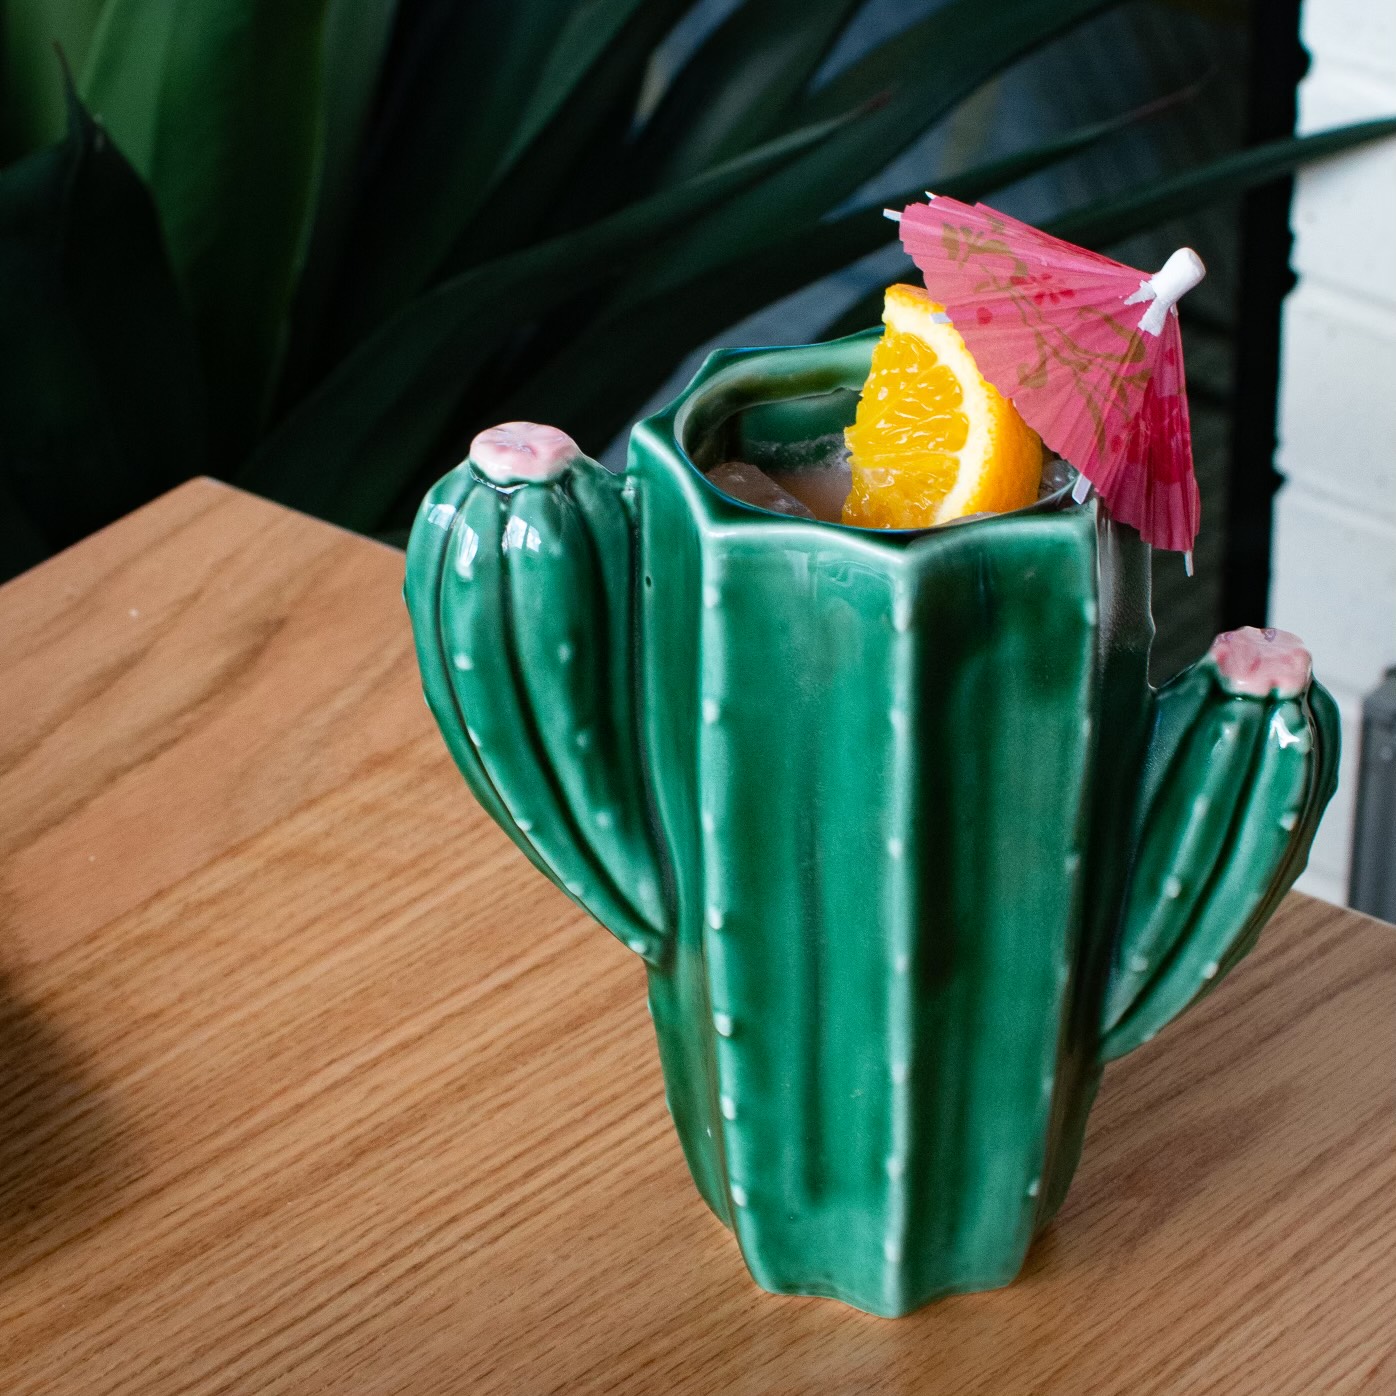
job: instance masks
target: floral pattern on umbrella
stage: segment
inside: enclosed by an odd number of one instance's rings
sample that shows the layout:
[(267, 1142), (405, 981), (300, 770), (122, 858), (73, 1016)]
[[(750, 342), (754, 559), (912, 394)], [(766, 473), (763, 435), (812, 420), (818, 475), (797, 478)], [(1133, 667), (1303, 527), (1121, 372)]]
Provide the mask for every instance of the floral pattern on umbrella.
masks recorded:
[(1180, 336), (1173, 300), (1201, 276), (1201, 262), (1192, 254), (1153, 277), (985, 207), (932, 196), (930, 204), (909, 206), (900, 217), (901, 240), (972, 352), (984, 376), (1013, 401), (1025, 420), (1099, 491), (1114, 517), (1135, 527), (1153, 545), (1189, 552), (1200, 522), (1200, 501), (1194, 478)]

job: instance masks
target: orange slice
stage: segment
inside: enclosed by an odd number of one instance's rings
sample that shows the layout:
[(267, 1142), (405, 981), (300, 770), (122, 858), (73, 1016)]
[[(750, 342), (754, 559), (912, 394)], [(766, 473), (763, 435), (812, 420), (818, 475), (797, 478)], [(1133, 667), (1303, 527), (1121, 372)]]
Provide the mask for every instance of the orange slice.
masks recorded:
[(922, 288), (896, 284), (885, 292), (884, 335), (875, 348), (853, 426), (846, 430), (853, 484), (843, 509), (843, 523), (880, 528), (924, 528), (980, 512), (1006, 512), (1035, 502), (1042, 473), (1043, 444), (1010, 402), (982, 377), (969, 350), (940, 305)]

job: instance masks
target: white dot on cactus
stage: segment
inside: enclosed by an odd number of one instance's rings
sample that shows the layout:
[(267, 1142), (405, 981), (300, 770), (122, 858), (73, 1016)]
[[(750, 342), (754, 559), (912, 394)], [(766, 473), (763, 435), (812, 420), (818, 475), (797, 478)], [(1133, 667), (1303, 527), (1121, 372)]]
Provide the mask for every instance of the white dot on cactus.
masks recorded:
[(907, 718), (906, 712), (902, 709), (893, 707), (888, 713), (889, 721), (895, 730), (902, 731), (905, 729)]
[[(637, 954), (643, 955), (646, 949), (646, 944), (641, 938), (632, 938), (626, 942), (628, 947)], [(647, 996), (647, 1008), (652, 1018), (653, 1016), (653, 1009), (652, 1004)]]
[(705, 699), (702, 703), (702, 711), (703, 721), (709, 725), (717, 724), (720, 710), (718, 702), (713, 699)]
[(1066, 857), (1064, 861), (1064, 866), (1065, 870), (1068, 875), (1073, 875), (1078, 871), (1081, 861), (1081, 855), (1079, 851), (1072, 850)]
[(581, 729), (576, 734), (574, 740), (577, 747), (582, 750), (587, 750), (591, 746), (592, 740), (592, 732), (588, 729)]
[(902, 632), (909, 630), (912, 622), (912, 610), (909, 602), (899, 601), (894, 605), (893, 614), (893, 625), (895, 630)]
[(516, 820), (517, 826), (521, 832), (527, 833), (530, 832), (533, 826), (532, 821), (522, 818)]
[(895, 837), (888, 839), (887, 844), (888, 853), (894, 859), (899, 859), (903, 856), (904, 846), (902, 839)]
[(1289, 811), (1280, 816), (1279, 823), (1280, 828), (1287, 832), (1292, 831), (1295, 827), (1298, 821), (1298, 814), (1294, 811)]
[(1040, 1179), (1035, 1179), (1028, 1185), (1027, 1191), (1028, 1197), (1035, 1197), (1039, 1194), (1040, 1188)]
[(713, 609), (719, 606), (721, 598), (719, 587), (709, 584), (703, 587), (702, 597), (704, 606), (709, 609)]
[(889, 1177), (895, 1179), (902, 1177), (905, 1172), (905, 1159), (898, 1155), (893, 1155), (886, 1159), (885, 1168)]
[(1282, 750), (1295, 745), (1300, 755), (1308, 753), (1310, 745), (1309, 734), (1305, 728), (1296, 733), (1290, 730), (1285, 722), (1281, 713), (1276, 712), (1272, 718), (1270, 726), (1270, 735), (1276, 739)]
[(884, 1241), (883, 1249), (886, 1260), (890, 1263), (897, 1263), (901, 1258), (902, 1250), (900, 1242), (893, 1238), (889, 1238)]
[(464, 653), (459, 653), (454, 656), (453, 661), (454, 666), (457, 670), (466, 671), (473, 669), (473, 661), (469, 655)]
[(891, 1078), (896, 1083), (903, 1083), (907, 1080), (909, 1072), (908, 1063), (899, 1061), (894, 1063), (891, 1068)]
[(1175, 875), (1166, 879), (1162, 889), (1165, 899), (1174, 900), (1181, 896), (1183, 889), (1183, 885), (1180, 879)]
[(709, 811), (703, 810), (700, 815), (700, 821), (702, 829), (706, 833), (711, 834), (715, 832), (716, 824), (713, 814)]
[(1046, 1097), (1051, 1095), (1054, 1083), (1054, 1078), (1050, 1075), (1043, 1077), (1042, 1086), (1042, 1092)]
[(898, 974), (904, 974), (908, 972), (910, 963), (909, 956), (904, 953), (900, 953), (894, 957), (894, 971)]
[(476, 731), (468, 725), (465, 730), (468, 740), (474, 745), (478, 747), (480, 743), (479, 737)]
[(432, 505), (427, 514), (427, 523), (446, 529), (449, 526), (457, 511), (454, 505), (439, 503)]
[(1134, 973), (1139, 974), (1147, 971), (1150, 963), (1148, 957), (1142, 954), (1133, 954), (1129, 960), (1129, 969)]
[(557, 650), (557, 655), (559, 662), (565, 665), (570, 662), (573, 654), (573, 650), (570, 643), (564, 642), (558, 645)]
[(733, 1183), (731, 1186), (731, 1194), (733, 1203), (738, 1207), (746, 1207), (748, 1200), (748, 1195), (746, 1189), (739, 1184)]
[(728, 1013), (718, 1012), (713, 1015), (714, 1027), (719, 1035), (725, 1037), (732, 1036), (734, 1029), (734, 1021)]
[(1216, 961), (1210, 961), (1202, 968), (1202, 976), (1204, 980), (1211, 980), (1216, 976), (1219, 970), (1219, 963)]
[(605, 829), (610, 829), (613, 825), (614, 821), (612, 813), (607, 810), (600, 810), (595, 815), (595, 823), (598, 828)]
[(1092, 599), (1087, 599), (1083, 604), (1083, 616), (1088, 624), (1094, 624), (1098, 617), (1098, 608), (1096, 602)]
[(735, 1120), (737, 1113), (736, 1103), (734, 1099), (727, 1095), (720, 1096), (720, 1109), (724, 1118), (730, 1121)]
[(580, 899), (583, 894), (583, 888), (579, 883), (573, 882), (567, 882), (563, 884), (566, 892), (573, 897)]
[(723, 911), (719, 908), (715, 906), (710, 906), (707, 911), (707, 919), (708, 923), (714, 930), (718, 930), (722, 928), (724, 924), (725, 918)]
[(1197, 817), (1201, 817), (1207, 812), (1210, 807), (1210, 798), (1205, 795), (1200, 795), (1195, 798), (1193, 805), (1194, 812)]
[(1237, 726), (1234, 724), (1228, 724), (1221, 729), (1220, 734), (1223, 740), (1230, 742), (1235, 740), (1237, 735)]
[(1081, 721), (1081, 729), (1082, 735), (1088, 737), (1092, 730), (1092, 720), (1090, 716), (1084, 716)]

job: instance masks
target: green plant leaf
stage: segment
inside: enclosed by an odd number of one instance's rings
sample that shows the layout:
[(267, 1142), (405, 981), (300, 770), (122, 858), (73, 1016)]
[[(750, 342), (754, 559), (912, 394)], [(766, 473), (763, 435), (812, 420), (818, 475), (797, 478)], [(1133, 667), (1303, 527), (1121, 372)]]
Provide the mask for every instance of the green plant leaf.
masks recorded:
[(1235, 152), (1207, 164), (1098, 201), (1058, 217), (1047, 227), (1055, 235), (1095, 248), (1106, 247), (1136, 233), (1188, 213), (1218, 199), (1233, 196), (1290, 173), (1302, 165), (1372, 141), (1396, 135), (1396, 117), (1353, 124), (1313, 134), (1287, 138)]
[[(1153, 181), (1062, 215), (1045, 226), (1052, 234), (1094, 249), (1103, 249), (1132, 235), (1289, 173), (1305, 163), (1369, 141), (1396, 134), (1396, 119), (1364, 123), (1253, 147), (1161, 181)], [(881, 314), (884, 288), (876, 287), (843, 313), (826, 331), (831, 338), (876, 324)]]
[(835, 121), (787, 135), (676, 188), (662, 192), (584, 228), (463, 273), (414, 301), (361, 347), (264, 443), (237, 478), (243, 486), (352, 528), (372, 529), (407, 481), (413, 478), (474, 371), (500, 348), (507, 334), (586, 287), (614, 276), (619, 260), (683, 224), (699, 208), (715, 205), (811, 145), (832, 137), (844, 123)]
[(651, 257), (626, 296), (635, 301), (683, 284), (706, 269), (780, 240), (786, 230), (807, 223), (842, 201), (985, 80), (1037, 46), (1118, 0), (1001, 0), (990, 6), (979, 0), (952, 0), (889, 40), (794, 109), (815, 118), (872, 105), (867, 118), (693, 225), (684, 238)]
[(533, 104), (488, 199), (462, 231), (442, 268), (450, 274), (583, 224), (634, 201), (644, 186), (626, 145), (644, 75), (656, 44), (693, 0), (642, 0), (600, 49), (586, 34), (585, 12), (600, 10), (612, 25), (620, 16), (628, 0), (592, 0), (565, 26), (548, 67), (549, 80), (538, 84), (539, 99)]
[(0, 166), (60, 139), (65, 129), (66, 111), (63, 76), (54, 48), (61, 51), (72, 68), (81, 68), (105, 0), (0, 0)]
[(626, 45), (646, 55), (682, 11), (689, 7), (689, 0), (661, 3), (650, 0), (584, 0), (573, 4), (558, 32), (545, 66), (531, 85), (527, 107), (499, 166), (507, 170), (561, 113), (586, 78), (603, 62), (606, 52), (621, 40), (629, 26), (648, 9), (649, 14)]
[(318, 162), (322, 32), (327, 0), (110, 0), (94, 37), (82, 86), (86, 100), (155, 194), (174, 267), (193, 316), (210, 385), (210, 416), (221, 465), (235, 459), (248, 447), (265, 415), (311, 209)]
[(822, 333), (822, 338), (830, 339), (839, 338), (871, 327), (879, 323), (883, 310), (886, 286), (877, 285), (871, 288), (843, 310), (838, 316), (831, 320)]
[(324, 24), (320, 126), (320, 152), (308, 232), (296, 280), (287, 352), (282, 368), (281, 393), (298, 391), (309, 371), (309, 362), (338, 264), (354, 193), (354, 184), (399, 0), (330, 0)]
[(427, 286), (474, 264), (537, 240), (540, 213), (578, 206), (569, 189), (616, 103), (630, 101), (653, 46), (690, 0), (579, 0), (560, 18), (555, 0), (474, 0), (468, 5), (418, 2), (402, 15), (407, 49), (385, 103), (385, 120), (359, 206), (327, 348), (342, 353)]
[(64, 141), (27, 157), (0, 174), (0, 360), (6, 367), (0, 378), (0, 482), (16, 510), (6, 537), (23, 552), (2, 557), (9, 569), (33, 560), (34, 550), (62, 548), (204, 468), (202, 405), (194, 340), (167, 262), (154, 206), (134, 171), (73, 97)]
[(684, 179), (769, 137), (800, 95), (863, 0), (747, 0), (719, 24), (674, 77), (645, 126), (635, 157), (664, 183)]
[[(787, 234), (781, 242), (701, 273), (686, 284), (635, 305), (614, 307), (601, 316), (496, 407), (500, 420), (543, 418), (553, 421), (598, 450), (631, 420), (636, 410), (694, 348), (708, 338), (772, 302), (895, 241), (895, 228), (884, 216), (880, 202)], [(938, 192), (959, 198), (976, 199), (1077, 155), (1179, 99), (1181, 95), (1084, 126), (1033, 149), (1019, 151), (934, 182)], [(924, 190), (915, 187), (888, 201), (896, 207), (922, 198)], [(878, 287), (875, 313), (855, 327), (877, 322), (883, 293)]]
[(353, 235), (341, 284), (334, 344), (350, 344), (427, 285), (471, 214), (480, 206), (516, 129), (529, 107), (534, 80), (556, 38), (555, 7), (546, 0), (472, 0), (465, 4), (426, 0), (404, 0), (400, 21), (400, 47), (355, 216)]

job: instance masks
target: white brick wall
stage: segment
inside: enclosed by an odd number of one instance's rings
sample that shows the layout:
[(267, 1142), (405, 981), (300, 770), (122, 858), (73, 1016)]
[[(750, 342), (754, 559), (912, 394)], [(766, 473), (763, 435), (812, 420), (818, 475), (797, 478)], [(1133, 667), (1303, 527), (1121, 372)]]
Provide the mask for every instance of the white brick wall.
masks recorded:
[[(1362, 698), (1396, 660), (1396, 139), (1306, 169), (1298, 178), (1293, 212), (1299, 285), (1285, 306), (1278, 467), (1286, 479), (1277, 502), (1271, 606), (1272, 623), (1303, 635), (1314, 653), (1316, 671), (1338, 700), (1343, 716), (1345, 749), (1339, 790), (1320, 833), (1300, 888), (1339, 902), (1346, 900)], [(1314, 63), (1300, 90), (1301, 131), (1396, 113), (1396, 0), (1305, 0), (1302, 36)]]

